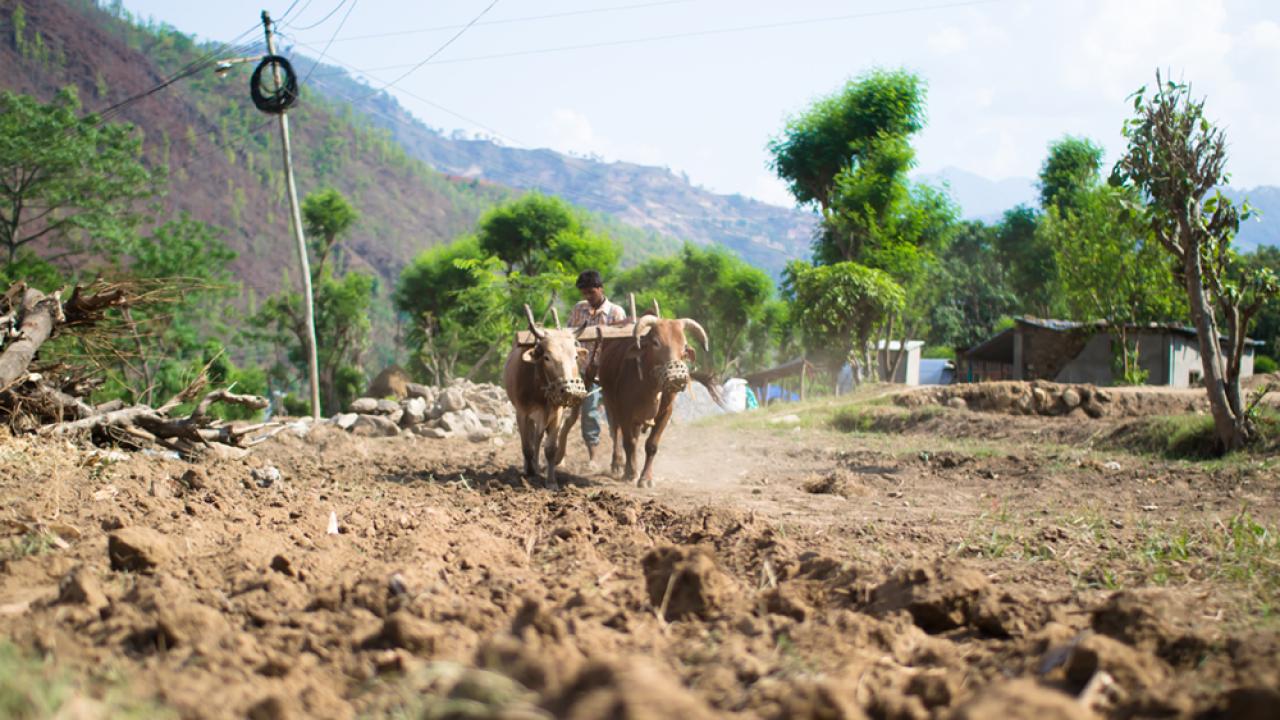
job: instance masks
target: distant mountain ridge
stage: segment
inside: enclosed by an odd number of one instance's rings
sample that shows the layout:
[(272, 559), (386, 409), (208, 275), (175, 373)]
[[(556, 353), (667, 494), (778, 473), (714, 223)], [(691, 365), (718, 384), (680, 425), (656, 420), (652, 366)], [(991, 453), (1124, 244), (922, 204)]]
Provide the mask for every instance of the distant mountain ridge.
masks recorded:
[[(788, 260), (809, 257), (817, 218), (813, 213), (768, 204), (739, 195), (720, 195), (695, 186), (668, 169), (625, 162), (605, 162), (572, 156), (548, 149), (521, 149), (504, 146), (489, 140), (452, 138), (418, 120), (388, 94), (380, 92), (355, 109), (375, 125), (387, 130), (409, 155), (446, 174), (556, 195), (584, 208), (609, 215), (632, 227), (701, 245), (720, 244), (732, 250), (748, 262), (778, 276)], [(370, 87), (352, 79), (343, 70), (322, 64), (313, 84), (334, 103), (369, 97)], [(311, 67), (309, 61), (299, 63), (301, 68)]]
[[(964, 218), (993, 222), (998, 221), (1005, 211), (1020, 204), (1038, 206), (1039, 192), (1035, 180), (1027, 178), (1008, 178), (1000, 180), (991, 180), (964, 170), (949, 167), (934, 173), (920, 174), (914, 179), (933, 185), (948, 188), (952, 198), (960, 205)], [(1236, 240), (1238, 248), (1247, 251), (1262, 246), (1280, 246), (1280, 186), (1258, 186), (1250, 189), (1227, 187), (1223, 194), (1238, 203), (1246, 199), (1258, 214), (1242, 224)]]

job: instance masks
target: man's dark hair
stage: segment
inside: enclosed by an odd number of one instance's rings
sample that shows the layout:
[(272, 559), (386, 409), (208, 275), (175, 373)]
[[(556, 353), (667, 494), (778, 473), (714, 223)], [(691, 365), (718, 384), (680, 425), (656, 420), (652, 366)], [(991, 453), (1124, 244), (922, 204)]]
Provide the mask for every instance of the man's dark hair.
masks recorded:
[(586, 270), (579, 274), (576, 284), (577, 289), (603, 288), (603, 282), (601, 274), (595, 270)]

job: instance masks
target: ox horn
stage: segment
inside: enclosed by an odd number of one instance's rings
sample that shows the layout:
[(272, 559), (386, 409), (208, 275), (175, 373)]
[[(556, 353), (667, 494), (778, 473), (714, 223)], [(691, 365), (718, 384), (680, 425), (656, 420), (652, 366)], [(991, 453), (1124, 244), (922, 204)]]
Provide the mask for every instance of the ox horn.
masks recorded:
[(635, 324), (633, 330), (633, 337), (637, 348), (641, 348), (641, 334), (646, 328), (659, 322), (659, 317), (647, 315), (638, 319)]
[(524, 309), (529, 328), (530, 330), (537, 339), (542, 340), (546, 338), (546, 334), (544, 330), (540, 329), (535, 322), (532, 311), (529, 305), (525, 303)]
[(680, 321), (685, 331), (693, 334), (701, 341), (705, 350), (710, 353), (709, 342), (709, 338), (704, 328), (697, 321), (687, 318), (682, 318)]
[(656, 297), (653, 300), (652, 307), (653, 315), (659, 317), (660, 317), (660, 312), (659, 303)]
[(557, 308), (553, 307), (552, 306), (551, 311), (552, 316), (556, 329), (561, 329), (561, 323), (559, 314)]

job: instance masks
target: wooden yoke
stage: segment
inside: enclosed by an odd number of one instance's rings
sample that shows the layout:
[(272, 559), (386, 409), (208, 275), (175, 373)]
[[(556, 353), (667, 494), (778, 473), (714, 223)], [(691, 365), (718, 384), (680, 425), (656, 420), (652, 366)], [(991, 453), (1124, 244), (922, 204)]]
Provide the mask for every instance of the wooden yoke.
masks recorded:
[[(578, 334), (579, 341), (584, 342), (599, 340), (606, 342), (617, 340), (632, 340), (634, 323), (629, 322), (623, 325), (587, 327)], [(536, 344), (536, 339), (532, 332), (525, 330), (516, 332), (515, 337), (516, 344), (523, 347), (531, 347)], [(641, 336), (646, 335), (649, 331), (649, 327), (642, 330)]]

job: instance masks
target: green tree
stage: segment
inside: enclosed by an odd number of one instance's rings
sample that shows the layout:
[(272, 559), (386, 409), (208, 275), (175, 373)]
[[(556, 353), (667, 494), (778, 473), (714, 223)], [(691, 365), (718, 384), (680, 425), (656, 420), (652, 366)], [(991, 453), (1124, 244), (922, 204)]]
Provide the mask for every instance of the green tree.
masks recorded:
[(924, 124), (925, 89), (923, 81), (917, 76), (904, 70), (875, 70), (848, 82), (840, 91), (815, 102), (803, 112), (789, 119), (781, 135), (767, 143), (775, 173), (787, 183), (792, 194), (802, 204), (816, 204), (822, 212), (828, 208), (837, 176), (879, 154), (884, 159), (886, 139), (906, 137), (920, 130)]
[(1104, 150), (1089, 139), (1068, 136), (1051, 144), (1048, 155), (1041, 168), (1039, 175), (1040, 198), (1042, 210), (1056, 209), (1061, 214), (1077, 209), (1077, 197), (1099, 183)]
[(1077, 190), (1064, 211), (1056, 205), (1049, 205), (1039, 228), (1046, 244), (1054, 249), (1056, 264), (1060, 270), (1059, 285), (1061, 296), (1072, 317), (1081, 321), (1104, 320), (1113, 328), (1119, 345), (1117, 349), (1122, 381), (1132, 384), (1145, 380), (1136, 362), (1139, 348), (1130, 342), (1128, 328), (1133, 324), (1157, 321), (1166, 322), (1186, 315), (1186, 297), (1174, 278), (1167, 256), (1142, 218), (1129, 209), (1140, 201), (1131, 190), (1099, 185)]
[(415, 349), (414, 364), (441, 384), (458, 375), (474, 378), (495, 379), (512, 331), (523, 324), (523, 303), (540, 309), (556, 306), (568, 310), (560, 299), (569, 297), (579, 270), (594, 267), (609, 276), (622, 253), (617, 241), (593, 228), (585, 217), (561, 200), (534, 193), (499, 207), (480, 218), (475, 236), (465, 236), (445, 246), (433, 248), (419, 255), (402, 273), (394, 295), (396, 308), (412, 320), (408, 341)]
[(773, 298), (773, 285), (768, 275), (720, 247), (700, 248), (687, 243), (676, 256), (649, 260), (619, 275), (613, 285), (615, 302), (634, 292), (639, 304), (657, 299), (664, 317), (687, 317), (695, 319), (707, 330), (711, 347), (710, 358), (699, 358), (700, 363), (723, 375), (761, 366), (772, 359), (767, 355), (772, 331), (770, 323), (778, 321), (776, 309), (771, 314), (767, 305)]
[(322, 275), (328, 259), (340, 237), (346, 233), (358, 219), (358, 214), (342, 194), (335, 189), (325, 189), (308, 195), (303, 201), (301, 209), (305, 231), (310, 240), (317, 267), (312, 273), (318, 276)]
[(787, 294), (791, 299), (791, 315), (803, 335), (804, 345), (813, 356), (822, 359), (835, 375), (846, 360), (853, 366), (855, 380), (871, 370), (871, 342), (878, 328), (900, 309), (904, 301), (903, 289), (885, 272), (848, 262), (816, 267), (797, 260), (788, 265), (784, 279)]
[(1216, 189), (1227, 182), (1225, 133), (1204, 115), (1204, 100), (1193, 98), (1189, 85), (1162, 80), (1158, 72), (1154, 93), (1142, 88), (1133, 95), (1135, 115), (1123, 125), (1128, 147), (1113, 171), (1113, 181), (1126, 184), (1149, 201), (1139, 208), (1160, 243), (1177, 262), (1201, 352), (1204, 381), (1220, 446), (1227, 451), (1242, 447), (1254, 433), (1253, 422), (1240, 390), (1240, 370), (1248, 324), (1268, 300), (1280, 293), (1276, 275), (1265, 268), (1247, 268), (1230, 246), (1243, 213)]
[(1037, 231), (1041, 216), (1037, 209), (1024, 205), (1020, 205), (1005, 212), (996, 230), (996, 246), (1008, 269), (1008, 282), (1019, 301), (1021, 314), (1033, 314), (1042, 317), (1050, 317), (1058, 313), (1060, 304), (1054, 294), (1058, 274), (1053, 249), (1045, 245), (1043, 235)]
[(1018, 312), (1019, 300), (1009, 285), (1004, 260), (997, 247), (997, 228), (976, 221), (961, 223), (940, 259), (941, 269), (934, 279), (937, 292), (936, 302), (928, 304), (930, 335), (930, 344), (949, 347), (957, 351), (965, 350), (988, 338), (995, 333), (1002, 320)]
[[(1264, 343), (1261, 352), (1273, 358), (1280, 358), (1280, 297), (1270, 297), (1256, 314), (1252, 334), (1254, 338)], [(1260, 246), (1252, 252), (1241, 256), (1250, 273), (1267, 271), (1280, 277), (1280, 247), (1270, 246)]]
[(0, 91), (0, 252), (5, 252), (6, 274), (12, 278), (22, 250), (38, 247), (40, 258), (72, 268), (75, 259), (91, 251), (98, 257), (117, 257), (148, 217), (138, 205), (158, 192), (161, 178), (142, 164), (141, 140), (130, 125), (101, 122), (95, 115), (79, 116), (80, 105), (72, 88), (62, 90), (51, 104), (43, 104), (28, 96)]
[(560, 198), (542, 195), (535, 192), (492, 209), (480, 219), (477, 232), (479, 247), (487, 255), (496, 257), (504, 263), (506, 272), (519, 272), (529, 276), (549, 271), (576, 275), (576, 268), (593, 267), (603, 273), (612, 272), (622, 251), (612, 240), (591, 230), (584, 217)]
[[(355, 224), (358, 214), (341, 194), (333, 190), (323, 190), (308, 195), (303, 202), (304, 223), (317, 259), (311, 268), (319, 382), (322, 408), (325, 413), (340, 412), (363, 388), (362, 356), (368, 347), (372, 302), (376, 289), (375, 279), (367, 273), (351, 272), (339, 276), (329, 259), (341, 238)], [(302, 296), (298, 291), (286, 290), (268, 299), (256, 317), (256, 324), (267, 329), (266, 339), (284, 345), (287, 360), (302, 377), (308, 364), (305, 352), (307, 332)]]

